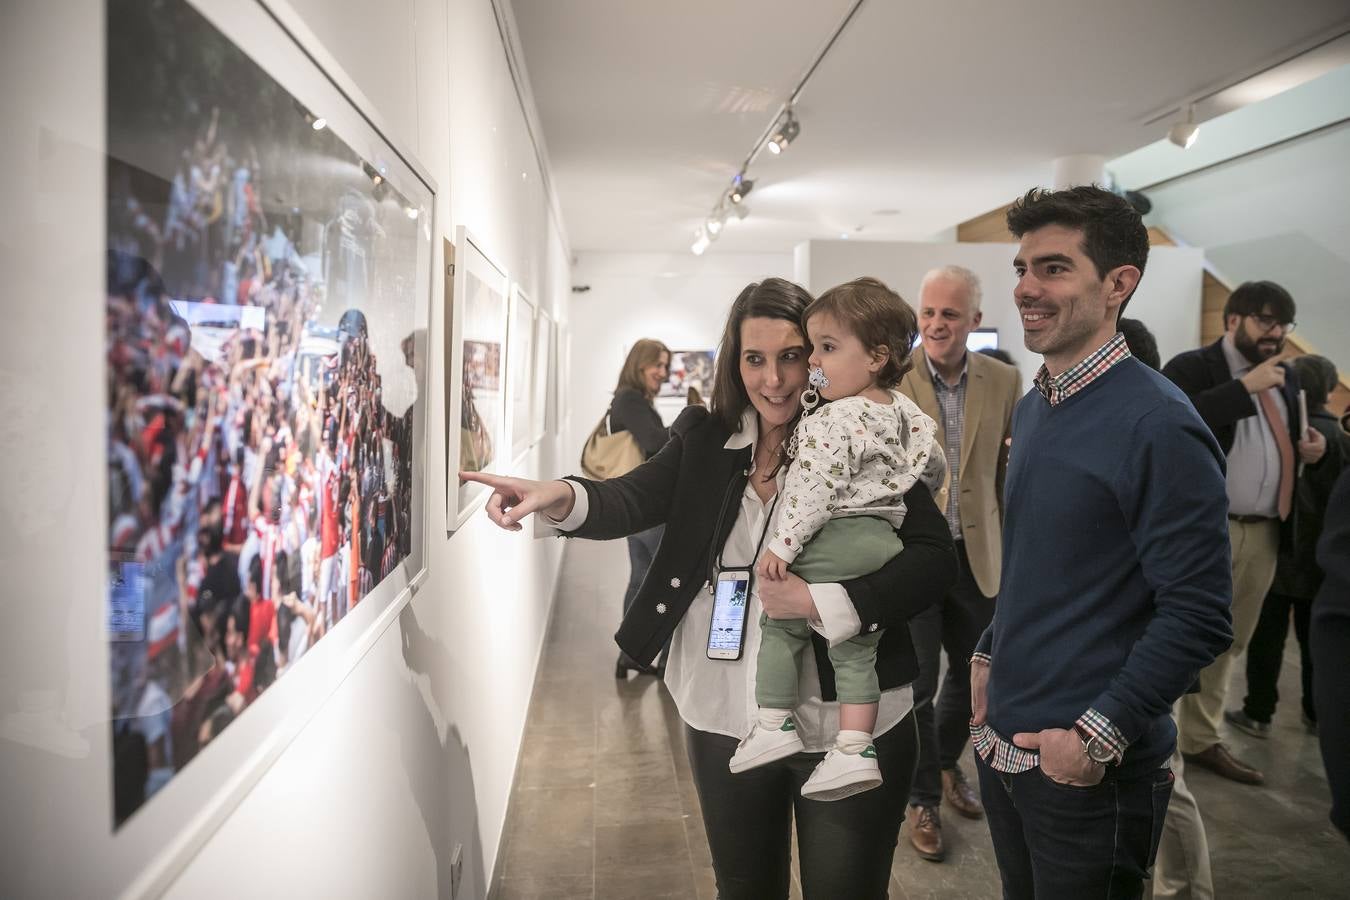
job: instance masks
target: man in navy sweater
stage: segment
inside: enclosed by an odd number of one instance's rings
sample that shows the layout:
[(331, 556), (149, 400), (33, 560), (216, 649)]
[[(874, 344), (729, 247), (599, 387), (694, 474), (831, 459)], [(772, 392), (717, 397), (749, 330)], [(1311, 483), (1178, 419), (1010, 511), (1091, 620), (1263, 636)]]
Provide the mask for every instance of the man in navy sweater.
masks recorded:
[(985, 806), (1006, 897), (1139, 897), (1154, 857), (1173, 784), (1167, 762), (1176, 742), (1170, 707), (1231, 640), (1231, 577), (1222, 453), (1211, 433), (1180, 389), (1132, 357), (1115, 323), (1142, 276), (1149, 243), (1141, 218), (1123, 199), (1093, 186), (1061, 191), (1032, 190), (1008, 211), (1009, 230), (1020, 239), (1014, 296), (1023, 323), (1025, 346), (1045, 358), (1034, 384), (1015, 410), (1005, 497), (1002, 588), (995, 616), (972, 661), (972, 731)]

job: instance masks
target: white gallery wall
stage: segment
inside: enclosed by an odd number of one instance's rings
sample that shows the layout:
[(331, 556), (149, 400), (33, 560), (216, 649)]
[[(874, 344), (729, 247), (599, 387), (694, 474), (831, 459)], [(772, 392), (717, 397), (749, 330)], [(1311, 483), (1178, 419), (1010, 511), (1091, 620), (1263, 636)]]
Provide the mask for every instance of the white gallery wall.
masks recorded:
[[(1013, 355), (1027, 390), (1042, 359), (1024, 348), (1021, 327), (1012, 296), (1016, 280), (1012, 265), (1018, 245), (997, 243), (932, 243), (837, 240), (803, 242), (794, 249), (794, 269), (797, 279), (815, 295), (834, 285), (866, 274), (880, 279), (917, 308), (919, 286), (925, 273), (931, 268), (951, 264), (962, 265), (979, 275), (982, 287), (982, 327), (999, 329), (999, 346)], [(1203, 251), (1195, 248), (1153, 247), (1142, 280), (1125, 313), (1144, 322), (1156, 336), (1162, 361), (1199, 345)]]
[(572, 362), (568, 377), (572, 407), (571, 424), (564, 443), (561, 473), (579, 473), (579, 460), (584, 441), (608, 407), (624, 358), (636, 339), (650, 338), (662, 341), (674, 351), (716, 349), (733, 300), (746, 285), (771, 277), (792, 278), (792, 254), (719, 254), (715, 248), (704, 255), (613, 252), (578, 252), (573, 278), (575, 287), (589, 289), (573, 294), (571, 302)]
[[(531, 297), (561, 321), (569, 317), (570, 253), (545, 187), (491, 0), (294, 0), (287, 10), (302, 37), (340, 65), (391, 142), (417, 160), (437, 185), (435, 269), (427, 330), (429, 361), (425, 550), (428, 574), (409, 603), (338, 678), (300, 693), (302, 720), (285, 722), (293, 737), (270, 765), (256, 766), (240, 752), (241, 780), (203, 798), (200, 818), (162, 836), (165, 849), (194, 829), (182, 852), (143, 884), (176, 897), (267, 896), (377, 897), (449, 896), (454, 848), (463, 847), (458, 897), (484, 897), (494, 863), (562, 545), (499, 532), (479, 513), (451, 538), (445, 532), (444, 266), (439, 263), (442, 238), (467, 225)], [(7, 277), (0, 342), (0, 442), (6, 465), (0, 500), (0, 609), (6, 621), (0, 665), (0, 803), (7, 812), (0, 861), (0, 894), (7, 896), (114, 896), (129, 886), (144, 861), (135, 853), (107, 852), (111, 821), (106, 640), (103, 621), (106, 512), (104, 425), (103, 4), (92, 0), (20, 0), (3, 12), (0, 158), (12, 181), (0, 214), (0, 255)], [(574, 442), (550, 435), (522, 460), (526, 474), (563, 469)], [(230, 729), (204, 754), (229, 752)]]

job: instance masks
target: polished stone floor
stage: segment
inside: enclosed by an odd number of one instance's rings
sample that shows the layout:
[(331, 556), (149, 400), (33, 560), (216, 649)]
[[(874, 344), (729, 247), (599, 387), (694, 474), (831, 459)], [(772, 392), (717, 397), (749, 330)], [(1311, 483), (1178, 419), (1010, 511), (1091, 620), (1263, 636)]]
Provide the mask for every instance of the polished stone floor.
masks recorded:
[[(612, 640), (628, 569), (625, 544), (573, 541), (567, 549), (553, 618), (540, 662), (491, 894), (494, 898), (715, 898), (711, 860), (674, 705), (654, 677), (614, 678), (615, 647)], [(1189, 766), (1186, 774), (1205, 817), (1218, 898), (1350, 898), (1350, 848), (1328, 823), (1326, 784), (1315, 738), (1305, 733), (1299, 720), (1297, 654), (1288, 654), (1280, 685), (1283, 698), (1271, 740), (1261, 741), (1234, 733), (1229, 744), (1240, 757), (1266, 770), (1268, 784), (1259, 788), (1237, 785)], [(986, 826), (944, 810), (943, 821), (949, 848), (947, 860), (939, 865), (918, 859), (903, 833), (892, 869), (891, 898), (986, 898), (998, 896), (998, 879)], [(1231, 692), (1241, 699), (1240, 673)]]

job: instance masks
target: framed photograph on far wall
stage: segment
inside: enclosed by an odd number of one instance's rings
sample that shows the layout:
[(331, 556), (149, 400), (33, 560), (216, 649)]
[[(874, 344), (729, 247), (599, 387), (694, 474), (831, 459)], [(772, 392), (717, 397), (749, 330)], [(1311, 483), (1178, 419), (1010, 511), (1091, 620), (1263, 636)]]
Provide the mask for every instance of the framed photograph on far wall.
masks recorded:
[(489, 493), (485, 485), (460, 482), (458, 471), (504, 473), (510, 448), (506, 444), (506, 407), (508, 304), (508, 281), (505, 269), (492, 260), (473, 235), (461, 225), (456, 231), (456, 258), (452, 309), (448, 311), (451, 324), (446, 355), (450, 385), (447, 397), (447, 530), (457, 531)]
[(663, 398), (672, 397), (685, 401), (690, 388), (696, 389), (703, 400), (711, 398), (714, 368), (714, 350), (672, 350), (667, 381), (660, 388), (658, 396)]
[(513, 284), (511, 291), (507, 363), (509, 371), (508, 385), (511, 459), (516, 462), (533, 444), (533, 425), (532, 408), (534, 396), (533, 378), (535, 361), (535, 306), (518, 284)]
[(531, 439), (533, 444), (539, 442), (549, 431), (554, 418), (550, 406), (550, 379), (554, 377), (554, 335), (555, 331), (553, 319), (546, 310), (540, 307), (537, 312), (535, 323), (536, 327), (534, 344), (535, 348), (534, 370), (532, 376)]

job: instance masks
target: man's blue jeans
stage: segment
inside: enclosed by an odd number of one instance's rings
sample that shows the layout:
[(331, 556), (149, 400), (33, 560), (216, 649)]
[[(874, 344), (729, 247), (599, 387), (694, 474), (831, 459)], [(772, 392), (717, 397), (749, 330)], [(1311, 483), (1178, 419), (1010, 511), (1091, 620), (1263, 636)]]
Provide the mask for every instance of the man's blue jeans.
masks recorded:
[(1173, 785), (1171, 769), (1161, 768), (1127, 780), (1118, 779), (1111, 768), (1100, 784), (1088, 788), (1055, 783), (1038, 768), (1012, 775), (995, 771), (976, 754), (981, 791), (1006, 900), (1073, 898), (1082, 900), (1140, 898), (1156, 854)]

